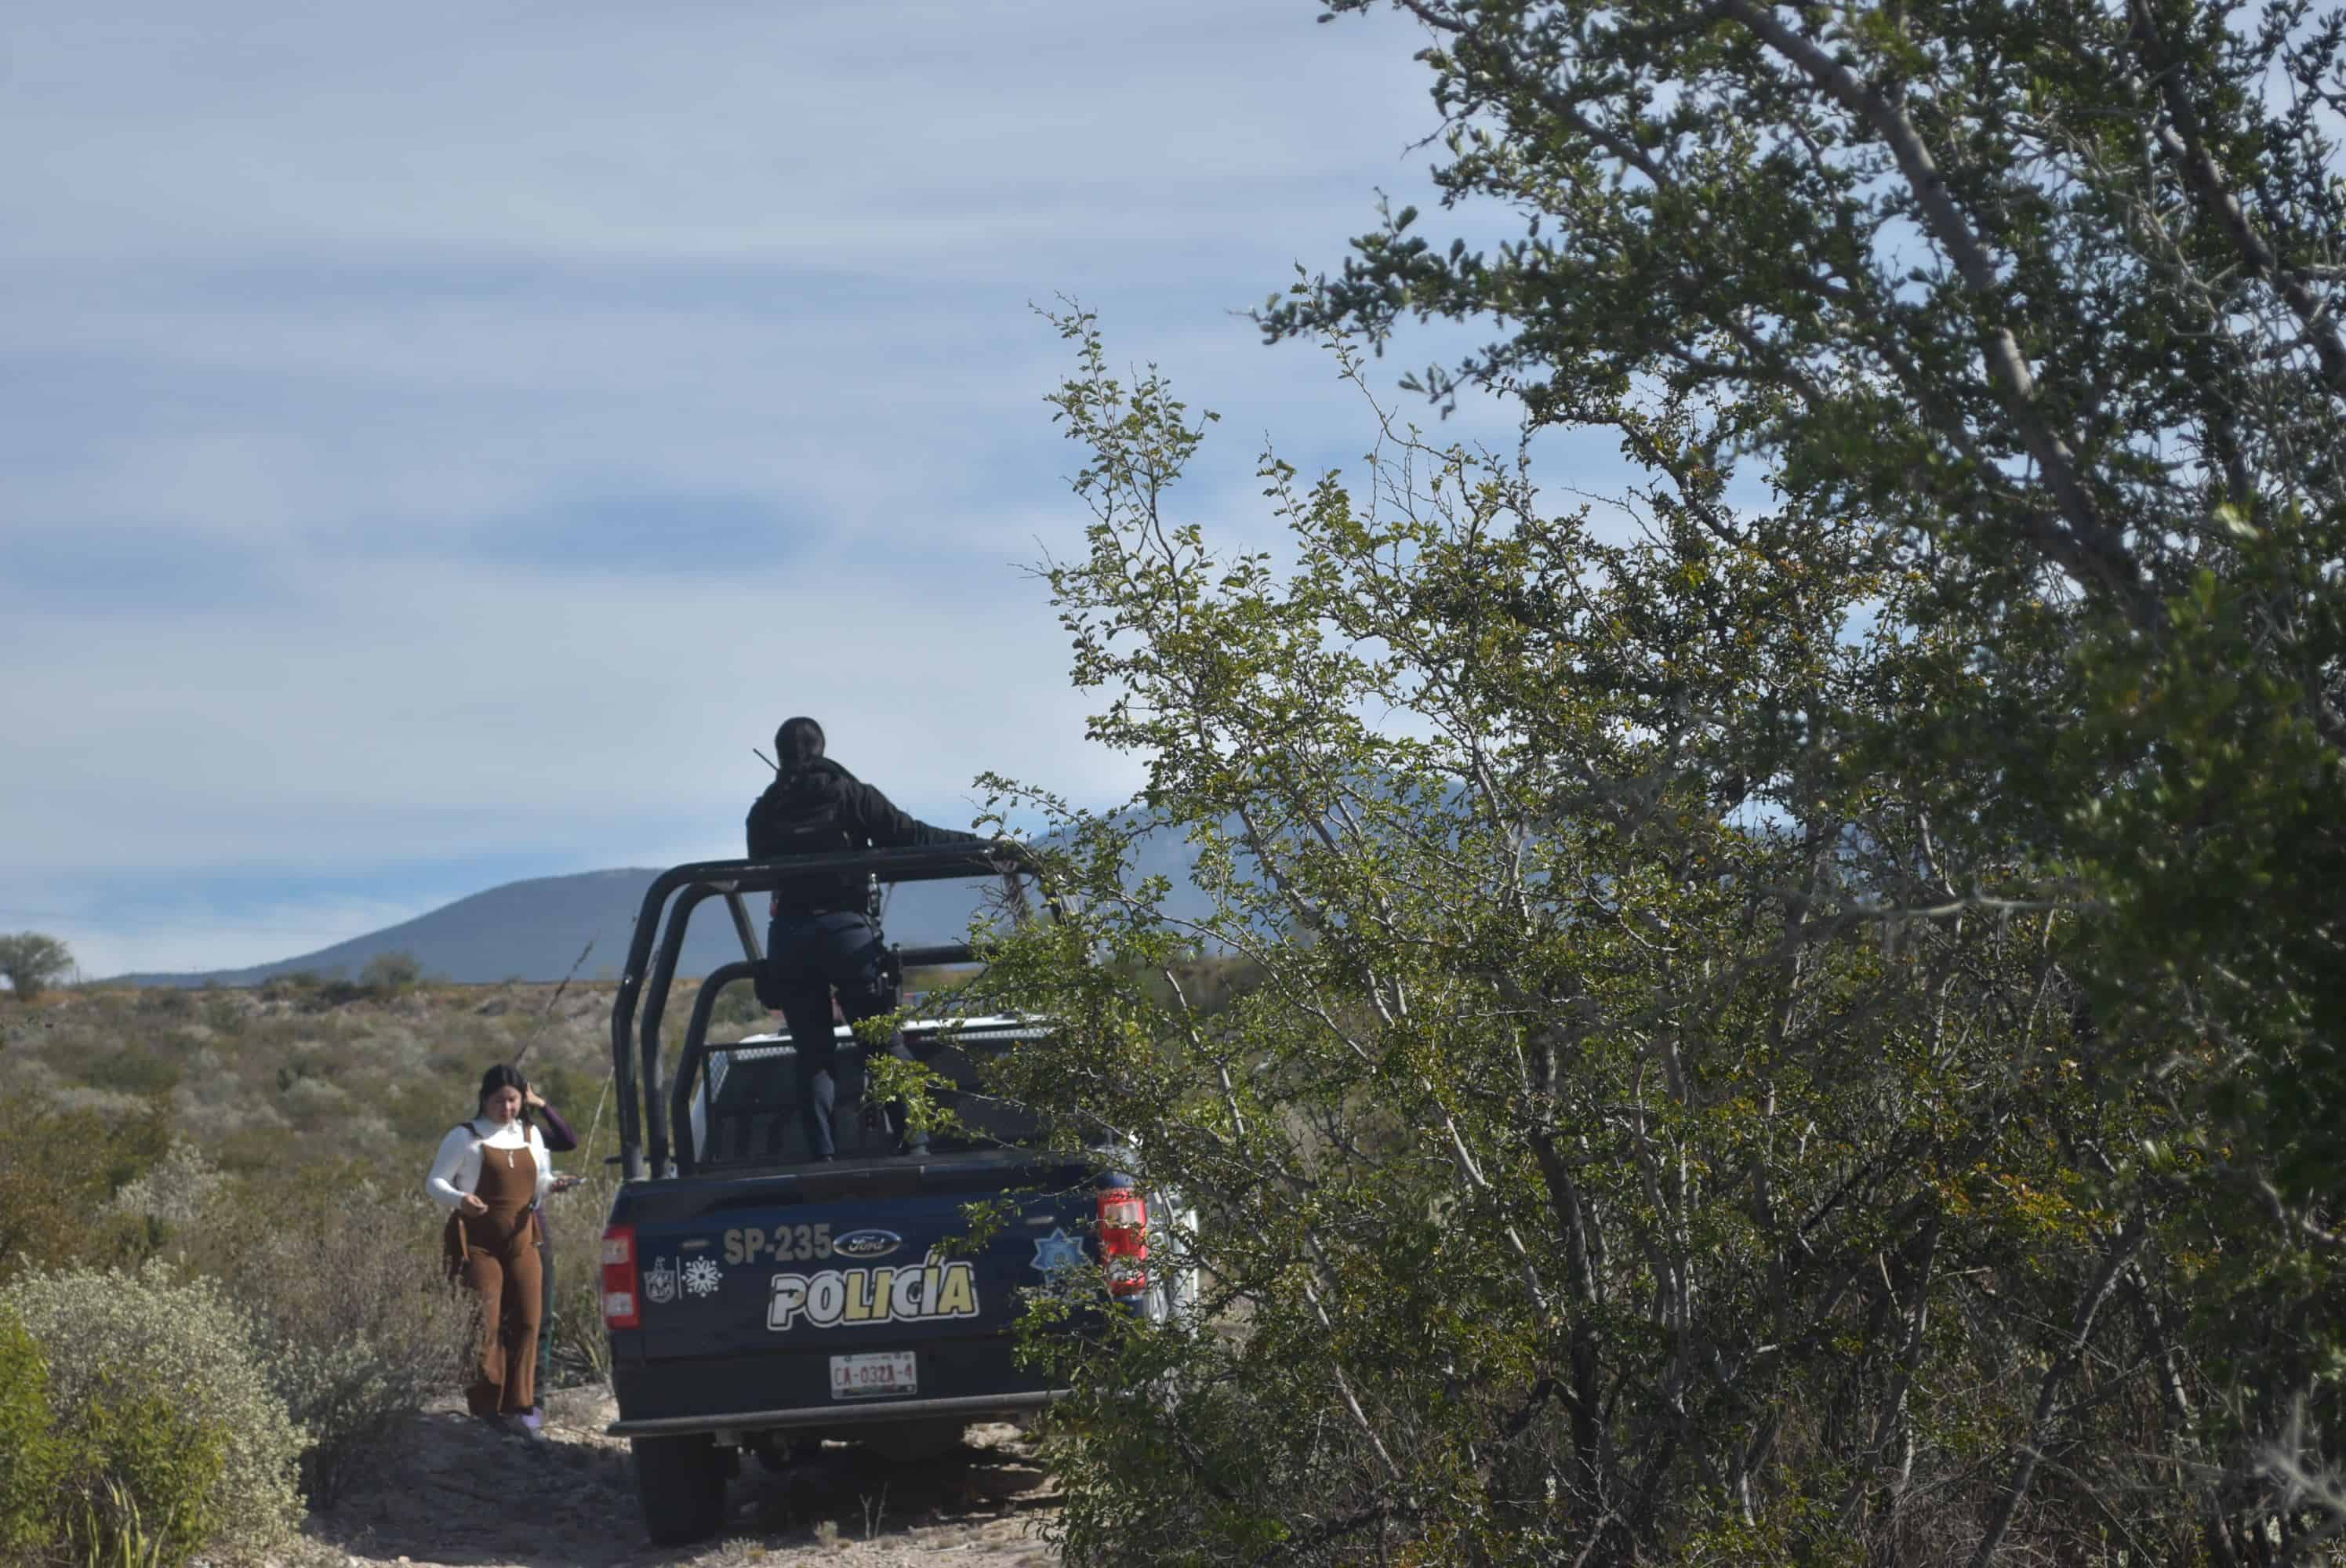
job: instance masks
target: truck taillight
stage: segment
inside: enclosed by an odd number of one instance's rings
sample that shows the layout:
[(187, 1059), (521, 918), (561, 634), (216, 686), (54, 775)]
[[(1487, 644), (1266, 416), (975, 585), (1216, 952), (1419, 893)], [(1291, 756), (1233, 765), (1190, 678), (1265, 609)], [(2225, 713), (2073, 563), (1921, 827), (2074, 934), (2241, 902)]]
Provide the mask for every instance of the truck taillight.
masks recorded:
[(603, 1319), (609, 1329), (635, 1329), (640, 1327), (634, 1227), (623, 1225), (612, 1225), (605, 1231), (602, 1243), (601, 1288)]
[(1147, 1289), (1147, 1240), (1148, 1210), (1145, 1197), (1132, 1188), (1120, 1187), (1103, 1190), (1097, 1194), (1097, 1222), (1101, 1256), (1108, 1289), (1113, 1296), (1131, 1297)]

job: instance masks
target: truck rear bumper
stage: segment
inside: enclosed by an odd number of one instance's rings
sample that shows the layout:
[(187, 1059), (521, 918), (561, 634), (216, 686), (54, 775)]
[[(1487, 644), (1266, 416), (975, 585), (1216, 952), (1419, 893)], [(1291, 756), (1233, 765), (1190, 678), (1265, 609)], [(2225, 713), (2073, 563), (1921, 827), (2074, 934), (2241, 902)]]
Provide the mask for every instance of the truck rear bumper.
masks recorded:
[(1045, 1406), (1064, 1396), (1065, 1390), (1049, 1390), (954, 1398), (908, 1400), (718, 1414), (621, 1420), (607, 1426), (607, 1434), (622, 1437), (708, 1433), (735, 1434), (804, 1426), (831, 1427), (900, 1420), (977, 1419), (1017, 1414)]

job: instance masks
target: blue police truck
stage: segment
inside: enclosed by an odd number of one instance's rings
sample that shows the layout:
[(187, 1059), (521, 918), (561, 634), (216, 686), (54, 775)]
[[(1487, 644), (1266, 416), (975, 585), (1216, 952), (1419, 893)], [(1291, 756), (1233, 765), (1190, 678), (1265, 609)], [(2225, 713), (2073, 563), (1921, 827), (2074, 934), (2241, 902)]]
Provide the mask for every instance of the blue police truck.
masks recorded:
[[(729, 1041), (711, 1038), (713, 1004), (727, 984), (751, 978), (761, 958), (747, 900), (812, 873), (863, 873), (875, 888), (905, 881), (1004, 877), (1016, 893), (1033, 867), (1015, 846), (978, 843), (683, 865), (662, 873), (647, 891), (612, 1013), (614, 1075), (625, 1176), (601, 1238), (601, 1295), (619, 1416), (609, 1431), (630, 1439), (644, 1522), (652, 1541), (668, 1545), (707, 1538), (723, 1521), (725, 1489), (745, 1452), (779, 1470), (795, 1448), (828, 1436), (859, 1439), (903, 1458), (944, 1451), (972, 1420), (1015, 1418), (1048, 1403), (1056, 1390), (1015, 1359), (1013, 1329), (1026, 1292), (1068, 1268), (1104, 1268), (1110, 1299), (1155, 1315), (1180, 1309), (1178, 1282), (1150, 1276), (1150, 1202), (1107, 1149), (1075, 1159), (1053, 1155), (1023, 1108), (985, 1094), (985, 1057), (1045, 1032), (1038, 1021), (1002, 1017), (911, 1023), (902, 1035), (905, 1049), (953, 1086), (940, 1094), (959, 1128), (908, 1153), (879, 1097), (861, 1093), (863, 1046), (842, 1025), (835, 1032), (832, 1159), (812, 1160), (798, 1041), (762, 1029)], [(691, 913), (712, 897), (726, 903), (744, 953), (703, 979), (670, 1077), (664, 1075), (662, 1017)], [(891, 950), (892, 970), (970, 962), (965, 945)], [(1008, 1223), (973, 1227), (971, 1204), (1007, 1205)], [(1158, 1206), (1159, 1266), (1166, 1206)]]

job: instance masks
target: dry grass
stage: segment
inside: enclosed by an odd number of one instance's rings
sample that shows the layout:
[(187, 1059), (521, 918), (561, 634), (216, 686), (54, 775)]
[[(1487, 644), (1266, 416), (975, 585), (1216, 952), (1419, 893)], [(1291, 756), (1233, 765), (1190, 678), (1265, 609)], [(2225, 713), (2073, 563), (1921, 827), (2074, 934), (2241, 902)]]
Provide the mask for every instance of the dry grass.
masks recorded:
[(97, 987), (52, 994), (40, 1008), (13, 1009), (0, 1018), (0, 1084), (117, 1116), (159, 1104), (167, 1108), (175, 1132), (231, 1174), (365, 1161), (383, 1179), (411, 1167), (417, 1185), (442, 1134), (469, 1114), (481, 1071), (529, 1045), (524, 1069), (556, 1105), (583, 1121), (607, 1072), (609, 985), (572, 985), (553, 1014), (543, 1012), (555, 986), (515, 983), (497, 986), (418, 986), (395, 996), (331, 1001), (323, 990), (280, 986), (258, 990), (139, 991)]
[[(114, 1125), (124, 1156), (75, 1191), (126, 1235), (131, 1251), (175, 1257), (225, 1278), (296, 1353), (280, 1364), (281, 1389), (334, 1439), (308, 1456), (304, 1479), (315, 1501), (336, 1499), (284, 1561), (301, 1568), (362, 1563), (692, 1563), (713, 1568), (825, 1563), (893, 1566), (950, 1550), (957, 1562), (1009, 1565), (1056, 1561), (1029, 1527), (1052, 1506), (1045, 1478), (1024, 1454), (982, 1448), (951, 1466), (892, 1466), (860, 1449), (834, 1448), (821, 1464), (737, 1481), (731, 1538), (694, 1553), (655, 1553), (643, 1545), (625, 1445), (600, 1433), (608, 1415), (595, 1246), (617, 1182), (615, 1109), (607, 1103), (609, 983), (573, 983), (550, 1013), (554, 985), (420, 985), (392, 998), (332, 1000), (321, 988), (178, 992), (89, 988), (52, 993), (37, 1006), (0, 1011), (0, 1088), (28, 1106), (86, 1105), (87, 1125)], [(549, 1207), (559, 1281), (549, 1411), (556, 1441), (538, 1450), (495, 1438), (457, 1413), (455, 1361), (465, 1337), (451, 1297), (432, 1295), (439, 1213), (424, 1205), (420, 1185), (442, 1135), (470, 1113), (481, 1070), (526, 1047), (524, 1070), (590, 1144), (556, 1163), (588, 1179)], [(764, 1022), (742, 998), (728, 996), (718, 1015), (736, 1024)], [(696, 987), (682, 982), (669, 1007), (672, 1048)]]
[[(303, 1487), (314, 1505), (329, 1504), (424, 1400), (454, 1388), (466, 1307), (439, 1282), (438, 1212), (423, 1199), (422, 1180), (446, 1129), (471, 1114), (480, 1071), (528, 1047), (525, 1071), (586, 1132), (607, 1073), (609, 986), (571, 986), (552, 1009), (553, 985), (409, 987), (394, 994), (338, 999), (322, 988), (282, 985), (253, 991), (143, 991), (86, 987), (0, 1016), (0, 1095), (23, 1110), (14, 1130), (53, 1128), (18, 1203), (0, 1180), (0, 1277), (15, 1254), (26, 1264), (111, 1263), (162, 1255), (228, 1281), (274, 1334), (271, 1381), (317, 1441), (303, 1460)], [(595, 1293), (595, 1240), (615, 1182), (598, 1160), (617, 1145), (607, 1106), (596, 1146), (557, 1163), (591, 1177), (588, 1187), (557, 1199), (551, 1215), (562, 1284), (555, 1379), (600, 1380), (607, 1362)], [(10, 1223), (16, 1210), (60, 1216), (57, 1236)]]

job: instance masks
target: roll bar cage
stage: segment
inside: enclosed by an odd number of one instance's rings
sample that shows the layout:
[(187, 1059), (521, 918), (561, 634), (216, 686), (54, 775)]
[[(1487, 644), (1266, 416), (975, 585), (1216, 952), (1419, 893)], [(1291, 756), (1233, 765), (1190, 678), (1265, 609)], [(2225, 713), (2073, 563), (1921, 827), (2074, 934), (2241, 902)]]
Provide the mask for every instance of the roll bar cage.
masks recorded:
[[(677, 865), (656, 877), (643, 896), (613, 1007), (611, 1034), (621, 1163), (628, 1182), (672, 1172), (670, 1138), (688, 1148), (683, 1118), (696, 1057), (688, 1053), (673, 1095), (664, 1092), (659, 1031), (692, 911), (708, 898), (723, 897), (745, 956), (713, 972), (701, 987), (686, 1034), (691, 1044), (702, 1042), (716, 997), (723, 985), (751, 974), (762, 957), (745, 895), (771, 891), (815, 876), (863, 873), (888, 886), (905, 881), (1001, 878), (1015, 886), (1020, 877), (1032, 877), (1040, 887), (1039, 865), (1025, 848), (1009, 840), (836, 852), (761, 860), (716, 860)], [(966, 942), (892, 949), (903, 966), (972, 962), (975, 956)], [(1055, 918), (1059, 910), (1046, 890), (1042, 902)]]

